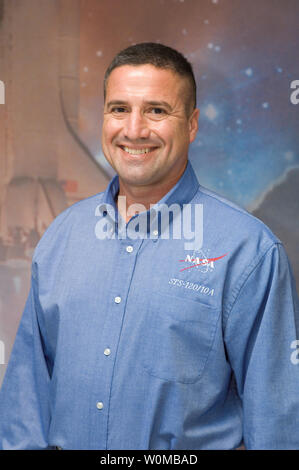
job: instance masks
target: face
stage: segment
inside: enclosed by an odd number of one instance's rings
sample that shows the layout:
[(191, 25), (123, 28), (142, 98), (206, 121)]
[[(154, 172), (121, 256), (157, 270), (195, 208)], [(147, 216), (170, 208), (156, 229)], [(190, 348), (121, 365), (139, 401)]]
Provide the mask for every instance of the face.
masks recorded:
[(104, 119), (102, 133), (102, 147), (107, 160), (118, 174), (121, 184), (131, 187), (143, 186), (151, 189), (158, 185), (167, 191), (178, 181), (186, 166), (187, 162), (189, 145), (195, 138), (198, 127), (198, 109), (188, 114), (186, 110), (186, 96), (188, 96), (188, 87), (186, 79), (167, 69), (160, 69), (148, 64), (138, 66), (124, 65), (113, 70), (108, 79), (104, 109)]

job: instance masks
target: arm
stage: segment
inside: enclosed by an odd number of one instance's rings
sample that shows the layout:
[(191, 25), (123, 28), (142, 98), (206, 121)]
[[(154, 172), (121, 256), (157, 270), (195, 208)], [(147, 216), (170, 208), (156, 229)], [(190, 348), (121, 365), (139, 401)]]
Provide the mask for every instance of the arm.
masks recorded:
[(255, 266), (251, 267), (242, 282), (235, 300), (228, 315), (225, 331), (225, 340), (228, 353), (235, 375), (239, 394), (243, 404), (243, 429), (245, 448), (250, 449), (299, 449), (299, 364), (294, 359), (294, 341), (299, 339), (299, 304), (294, 281), (284, 248), (280, 243), (275, 243), (264, 254)]
[(40, 312), (40, 307), (38, 299), (38, 284), (34, 269), (32, 269), (32, 279), (30, 291), (18, 330), (0, 394), (0, 449), (44, 449), (48, 447), (47, 437), (50, 420), (49, 393), (49, 384), (50, 380), (39, 327), (38, 316)]

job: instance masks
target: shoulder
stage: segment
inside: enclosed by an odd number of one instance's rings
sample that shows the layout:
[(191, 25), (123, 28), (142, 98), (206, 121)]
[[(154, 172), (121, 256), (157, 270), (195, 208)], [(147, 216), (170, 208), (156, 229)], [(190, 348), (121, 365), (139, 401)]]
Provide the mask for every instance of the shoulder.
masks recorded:
[(281, 241), (264, 222), (251, 214), (246, 210), (235, 203), (211, 190), (200, 185), (192, 203), (203, 203), (204, 224), (214, 227), (215, 231), (220, 230), (232, 239), (238, 239), (256, 241), (260, 246), (265, 246), (265, 248), (277, 243), (281, 244)]
[(86, 219), (93, 217), (97, 206), (102, 203), (104, 191), (97, 194), (81, 200), (75, 203), (66, 209), (57, 216), (48, 227), (39, 241), (34, 252), (33, 261), (37, 259), (44, 251), (48, 251), (64, 238), (67, 238), (68, 234), (77, 226), (78, 227), (83, 224)]
[(219, 275), (224, 288), (223, 299), (223, 312), (228, 312), (236, 299), (245, 281), (256, 268), (260, 266), (261, 277), (266, 279), (270, 275), (273, 263), (279, 260), (278, 254), (285, 253), (281, 242), (265, 223), (231, 201), (200, 185), (192, 203), (203, 204), (203, 248), (215, 258), (225, 255), (222, 262), (216, 265), (213, 273)]

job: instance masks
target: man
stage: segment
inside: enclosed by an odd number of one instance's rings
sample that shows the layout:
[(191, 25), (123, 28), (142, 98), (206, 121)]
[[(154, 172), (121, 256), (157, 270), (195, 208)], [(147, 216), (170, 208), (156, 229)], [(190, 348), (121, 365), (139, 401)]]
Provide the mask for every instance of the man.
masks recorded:
[[(48, 229), (36, 248), (32, 265), (32, 284), (0, 395), (0, 438), (2, 449), (235, 449), (244, 441), (246, 449), (294, 449), (299, 447), (298, 418), (299, 414), (297, 349), (299, 307), (291, 270), (282, 244), (263, 223), (235, 205), (199, 185), (188, 159), (188, 149), (198, 130), (195, 83), (191, 66), (179, 52), (162, 45), (147, 43), (130, 47), (117, 55), (108, 69), (105, 78), (105, 97), (102, 145), (106, 157), (118, 174), (111, 182), (105, 192), (79, 202), (60, 214)], [(167, 207), (175, 206), (168, 223), (162, 220)], [(197, 222), (202, 214), (202, 228)]]

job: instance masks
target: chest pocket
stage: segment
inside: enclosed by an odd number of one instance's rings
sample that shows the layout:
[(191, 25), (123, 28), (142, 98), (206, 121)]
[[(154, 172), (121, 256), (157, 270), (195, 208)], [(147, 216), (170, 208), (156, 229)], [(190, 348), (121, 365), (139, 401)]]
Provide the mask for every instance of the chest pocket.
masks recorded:
[(193, 300), (154, 293), (149, 305), (146, 320), (142, 345), (142, 361), (144, 369), (151, 375), (165, 380), (186, 383), (194, 383), (201, 377), (210, 352), (212, 347), (219, 315), (219, 310)]

